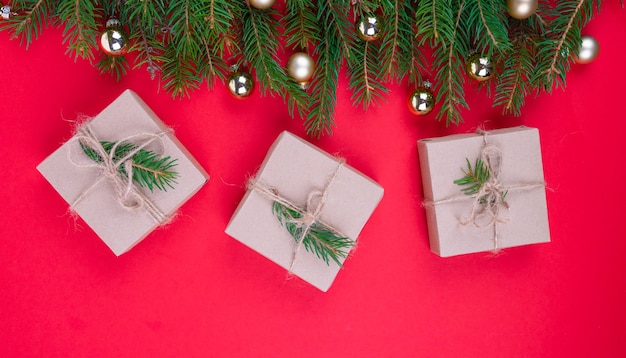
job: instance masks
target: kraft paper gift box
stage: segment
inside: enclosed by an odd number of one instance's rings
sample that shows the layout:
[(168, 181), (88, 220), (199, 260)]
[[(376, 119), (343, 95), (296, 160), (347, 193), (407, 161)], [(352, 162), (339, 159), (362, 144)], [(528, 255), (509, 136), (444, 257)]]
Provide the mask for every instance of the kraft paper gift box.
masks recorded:
[[(424, 206), (426, 213), (431, 251), (443, 257), (487, 251), (496, 251), (500, 249), (524, 245), (549, 242), (550, 238), (541, 152), (538, 129), (521, 126), (517, 127), (490, 131), (483, 134), (464, 134), (419, 140), (418, 145), (424, 196)], [(490, 215), (479, 201), (475, 203), (475, 198), (464, 194), (454, 181), (464, 176), (463, 171), (467, 171), (467, 160), (474, 167), (476, 159), (480, 158), (488, 146), (490, 151), (495, 147), (500, 153), (500, 162), (498, 179), (508, 207), (498, 203), (497, 216)], [(475, 214), (483, 217), (472, 216), (473, 209)]]
[(208, 181), (209, 176), (168, 128), (144, 102), (132, 90), (127, 90), (100, 113), (80, 128), (88, 128), (97, 141), (120, 141), (125, 140), (139, 146), (143, 137), (158, 138), (150, 143), (144, 148), (176, 160), (176, 165), (171, 169), (178, 173), (175, 186), (164, 191), (155, 188), (152, 192), (146, 188), (140, 188), (134, 183), (132, 187), (133, 193), (140, 194), (146, 199), (140, 207), (131, 210), (122, 206), (115, 187), (110, 178), (103, 178), (103, 169), (93, 167), (93, 162), (83, 153), (76, 136), (66, 142), (42, 162), (37, 168), (49, 182), (68, 203), (73, 211), (84, 220), (111, 250), (118, 256), (128, 251), (156, 228), (173, 216), (179, 207), (197, 192)]
[[(359, 234), (383, 196), (383, 188), (376, 183), (342, 161), (324, 152), (311, 144), (288, 132), (282, 132), (270, 148), (265, 160), (251, 183), (263, 184), (263, 188), (271, 188), (282, 198), (300, 208), (304, 208), (311, 193), (325, 192), (325, 199), (319, 215), (319, 220), (340, 232), (355, 243)], [(273, 199), (269, 197), (249, 183), (248, 189), (225, 230), (227, 234), (324, 292), (329, 289), (341, 267), (331, 260), (328, 264), (311, 252), (306, 251), (304, 247), (299, 247), (296, 241), (273, 213)], [(319, 208), (319, 201), (312, 207)]]

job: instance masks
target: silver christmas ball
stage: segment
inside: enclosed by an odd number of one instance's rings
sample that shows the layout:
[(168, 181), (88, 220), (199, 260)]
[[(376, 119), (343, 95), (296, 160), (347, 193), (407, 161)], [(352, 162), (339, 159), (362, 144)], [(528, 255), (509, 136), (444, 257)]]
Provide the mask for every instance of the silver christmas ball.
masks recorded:
[(538, 5), (538, 0), (507, 0), (507, 9), (510, 16), (517, 19), (522, 20), (527, 18), (531, 16), (536, 12)]
[(597, 56), (599, 52), (600, 48), (599, 44), (596, 39), (590, 36), (582, 36), (582, 41), (580, 50), (575, 58), (576, 63), (583, 64), (587, 64), (593, 61)]
[(235, 98), (241, 99), (249, 96), (252, 92), (254, 88), (254, 81), (249, 73), (242, 72), (235, 72), (228, 77), (227, 81), (227, 85), (230, 92)]
[(287, 71), (290, 76), (298, 83), (303, 84), (307, 83), (313, 75), (315, 68), (315, 63), (312, 57), (306, 53), (302, 52), (297, 52), (292, 55), (289, 59), (287, 65)]
[(12, 14), (11, 12), (11, 8), (9, 5), (5, 5), (0, 8), (0, 17), (3, 19), (9, 19)]
[(262, 9), (261, 10), (270, 8), (271, 7), (272, 7), (275, 2), (275, 0), (249, 0), (250, 5), (258, 9)]
[(117, 19), (109, 19), (107, 22), (105, 31), (101, 35), (98, 43), (100, 47), (107, 55), (114, 56), (120, 56), (126, 53), (128, 46), (128, 36)]
[(377, 39), (381, 33), (382, 23), (380, 19), (377, 15), (367, 15), (360, 18), (356, 24), (357, 34), (362, 40), (367, 41), (373, 41)]

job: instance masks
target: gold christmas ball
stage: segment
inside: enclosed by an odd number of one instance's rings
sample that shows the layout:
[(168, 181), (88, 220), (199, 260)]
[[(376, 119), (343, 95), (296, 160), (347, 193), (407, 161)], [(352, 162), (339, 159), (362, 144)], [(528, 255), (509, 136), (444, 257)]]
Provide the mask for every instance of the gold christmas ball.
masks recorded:
[(302, 52), (297, 52), (292, 55), (289, 59), (287, 65), (287, 71), (290, 77), (292, 77), (296, 82), (300, 84), (304, 84), (308, 82), (313, 75), (315, 68), (315, 64), (313, 58), (306, 53)]
[(261, 10), (270, 8), (271, 7), (272, 7), (275, 2), (275, 0), (249, 0), (250, 5), (258, 9), (262, 9)]
[(249, 96), (252, 92), (254, 88), (254, 81), (249, 73), (242, 72), (235, 72), (228, 77), (227, 81), (227, 85), (230, 92), (235, 98), (241, 99)]
[(575, 57), (576, 63), (581, 64), (587, 64), (593, 61), (597, 56), (599, 52), (600, 48), (599, 44), (596, 39), (590, 36), (582, 36), (582, 40), (581, 47), (578, 53)]
[(381, 33), (382, 23), (380, 19), (377, 15), (367, 15), (362, 17), (357, 21), (356, 26), (357, 34), (362, 40), (367, 41), (373, 41), (377, 39)]
[(105, 31), (101, 35), (98, 43), (100, 47), (107, 55), (114, 56), (120, 56), (126, 53), (128, 46), (128, 36), (117, 19), (109, 19), (107, 22)]
[(432, 111), (434, 107), (435, 103), (434, 97), (431, 91), (427, 88), (419, 88), (408, 96), (408, 105), (410, 112), (416, 115), (421, 116), (425, 115)]
[(522, 20), (527, 18), (531, 16), (536, 12), (538, 5), (538, 0), (507, 0), (507, 9), (510, 16), (516, 19)]
[(478, 54), (473, 54), (475, 55), (470, 56), (466, 62), (466, 69), (470, 77), (480, 82), (489, 80), (493, 76), (494, 70), (493, 64), (489, 58)]

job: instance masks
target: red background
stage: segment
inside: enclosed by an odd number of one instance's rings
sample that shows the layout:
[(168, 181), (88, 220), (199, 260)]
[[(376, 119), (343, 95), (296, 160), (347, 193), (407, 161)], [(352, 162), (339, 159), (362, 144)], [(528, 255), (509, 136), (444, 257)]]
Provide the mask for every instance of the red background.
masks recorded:
[[(626, 246), (623, 209), (626, 198), (624, 175), (624, 84), (626, 80), (626, 11), (610, 0), (584, 31), (601, 43), (601, 54), (592, 64), (575, 66), (568, 76), (568, 90), (528, 99), (521, 118), (504, 117), (471, 82), (466, 87), (470, 108), (461, 126), (447, 128), (430, 116), (417, 119), (406, 110), (407, 86), (392, 86), (387, 102), (366, 112), (351, 104), (345, 78), (338, 87), (337, 126), (333, 136), (311, 141), (331, 153), (338, 153), (385, 188), (385, 197), (361, 234), (359, 248), (326, 294), (297, 279), (286, 281), (286, 272), (222, 232), (243, 194), (245, 179), (258, 168), (270, 144), (283, 129), (305, 136), (301, 120), (290, 118), (280, 99), (255, 95), (243, 101), (233, 99), (221, 83), (211, 90), (202, 87), (188, 99), (174, 100), (143, 70), (134, 71), (118, 83), (81, 60), (75, 62), (65, 53), (60, 29), (47, 29), (28, 51), (0, 32), (0, 110), (3, 158), (0, 221), (0, 356), (179, 356), (373, 357), (388, 356), (464, 357), (613, 357), (626, 356)], [(175, 132), (212, 176), (208, 184), (182, 208), (183, 216), (166, 229), (156, 231), (128, 253), (117, 259), (84, 223), (76, 231), (63, 200), (34, 167), (70, 136), (70, 120), (80, 113), (95, 115), (126, 88), (134, 89)], [(483, 123), (488, 129), (524, 125), (540, 128), (546, 181), (553, 190), (547, 192), (552, 243), (508, 249), (503, 255), (476, 254), (444, 259), (429, 252), (416, 147), (416, 139), (470, 131)]]

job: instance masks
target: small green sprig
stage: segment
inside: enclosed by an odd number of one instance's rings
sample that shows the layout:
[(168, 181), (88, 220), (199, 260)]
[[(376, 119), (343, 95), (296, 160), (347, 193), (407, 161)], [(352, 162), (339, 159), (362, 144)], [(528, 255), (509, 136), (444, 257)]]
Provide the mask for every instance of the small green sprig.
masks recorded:
[(303, 214), (284, 205), (278, 202), (273, 202), (273, 212), (280, 222), (282, 226), (286, 228), (290, 235), (297, 241), (302, 238), (302, 244), (307, 252), (313, 252), (316, 256), (324, 261), (328, 266), (331, 259), (340, 267), (342, 266), (340, 259), (346, 257), (350, 250), (354, 246), (354, 242), (348, 238), (340, 236), (328, 227), (316, 221), (310, 227), (303, 239), (302, 236), (305, 225), (296, 222), (302, 218)]
[[(482, 159), (476, 159), (474, 167), (473, 168), (470, 162), (466, 157), (467, 169), (462, 171), (465, 176), (454, 181), (454, 183), (462, 187), (461, 191), (466, 195), (472, 196), (479, 193), (484, 184), (488, 182), (491, 176), (489, 170)], [(487, 194), (478, 199), (478, 202), (483, 205), (487, 203)], [(506, 205), (505, 199), (508, 191), (504, 191), (501, 196), (501, 204)], [(494, 205), (493, 201), (490, 205)]]
[[(177, 165), (176, 160), (168, 156), (160, 158), (159, 155), (150, 150), (140, 149), (132, 156), (133, 168), (133, 181), (141, 187), (147, 187), (151, 192), (156, 188), (165, 192), (169, 188), (174, 189), (173, 184), (177, 184), (178, 173), (171, 169)], [(116, 146), (113, 161), (116, 162), (123, 158), (132, 151), (136, 150), (137, 146), (135, 144), (122, 142)], [(97, 151), (85, 144), (80, 142), (81, 147), (84, 153), (92, 160), (98, 163), (102, 163), (103, 159)], [(105, 152), (109, 154), (117, 142), (100, 141), (100, 143)], [(126, 177), (128, 174), (121, 164), (118, 169), (120, 175)]]

